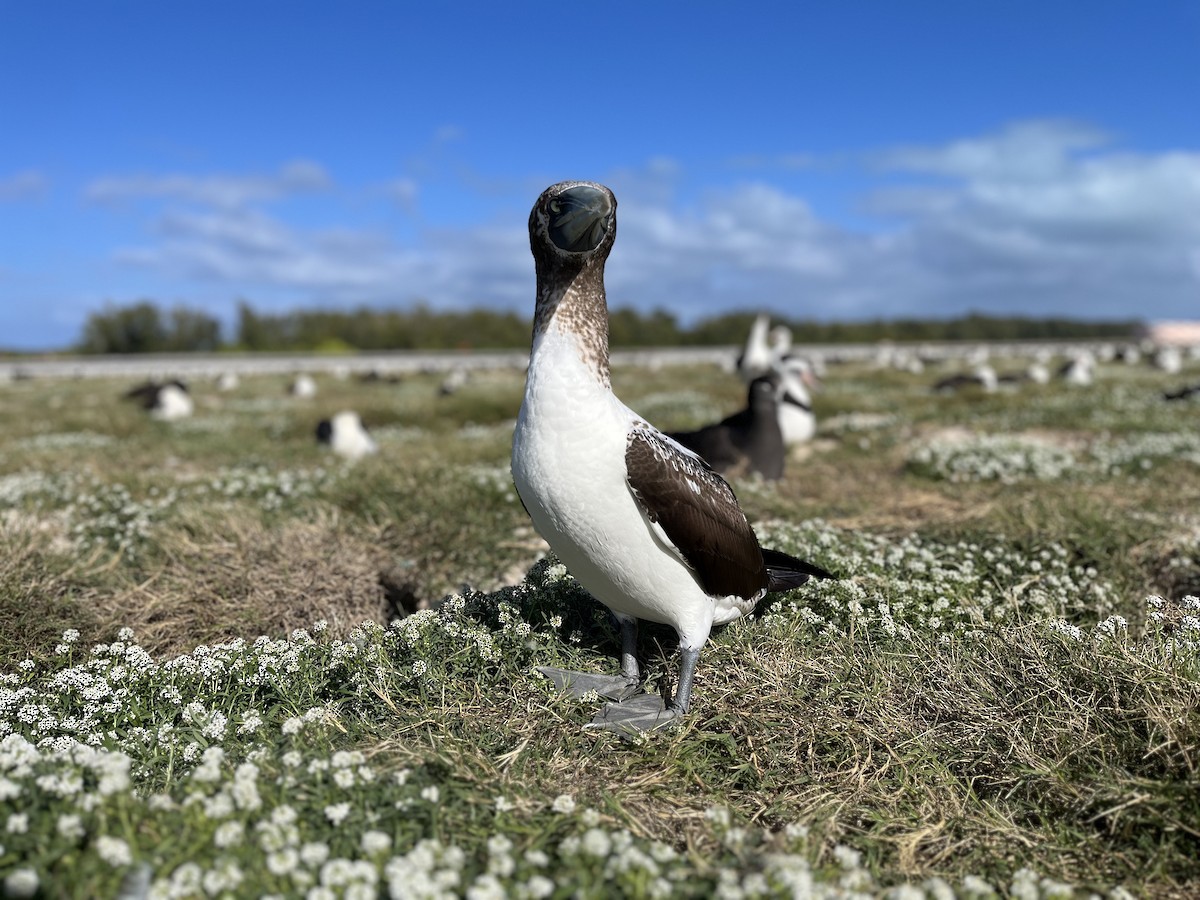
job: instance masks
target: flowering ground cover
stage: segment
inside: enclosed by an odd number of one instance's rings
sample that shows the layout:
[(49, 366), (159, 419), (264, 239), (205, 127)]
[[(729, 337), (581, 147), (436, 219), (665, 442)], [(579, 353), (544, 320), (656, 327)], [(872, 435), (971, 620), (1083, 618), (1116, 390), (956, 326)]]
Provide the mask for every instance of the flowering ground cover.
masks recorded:
[[(98, 380), (0, 384), (0, 885), (7, 896), (84, 897), (929, 897), (1195, 897), (1200, 885), (1200, 404), (1154, 404), (1165, 375), (1108, 365), (1090, 392), (1055, 385), (939, 398), (928, 390), (935, 377), (835, 365), (816, 398), (819, 438), (795, 454), (782, 483), (734, 482), (764, 544), (811, 558), (840, 577), (769, 600), (754, 617), (720, 629), (700, 659), (693, 710), (679, 727), (635, 741), (582, 731), (596, 704), (556, 697), (536, 665), (615, 671), (616, 632), (605, 614), (537, 540), (504, 473), (522, 374), (478, 374), (453, 396), (439, 397), (435, 374), (374, 385), (323, 379), (313, 400), (287, 398), (283, 377), (247, 378), (228, 396), (195, 384), (197, 415), (184, 423), (157, 423), (117, 399), (127, 384)], [(716, 368), (615, 371), (616, 390), (663, 428), (689, 428), (738, 408), (745, 389)], [(350, 466), (325, 455), (312, 438), (317, 419), (353, 407), (378, 434), (381, 453)], [(650, 687), (670, 690), (675, 635), (649, 626), (641, 643)]]

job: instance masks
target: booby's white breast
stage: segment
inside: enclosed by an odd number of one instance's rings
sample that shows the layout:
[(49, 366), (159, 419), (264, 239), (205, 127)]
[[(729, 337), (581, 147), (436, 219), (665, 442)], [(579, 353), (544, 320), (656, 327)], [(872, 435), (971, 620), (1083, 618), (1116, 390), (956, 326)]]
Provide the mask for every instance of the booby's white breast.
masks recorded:
[(553, 323), (537, 338), (531, 358), (526, 393), (514, 434), (513, 471), (515, 485), (534, 523), (578, 581), (612, 611), (674, 626), (686, 646), (699, 646), (714, 622), (728, 621), (748, 611), (758, 599), (709, 597), (661, 528), (651, 522), (627, 483), (626, 450), (632, 428), (650, 427), (611, 392), (583, 362), (576, 336)]

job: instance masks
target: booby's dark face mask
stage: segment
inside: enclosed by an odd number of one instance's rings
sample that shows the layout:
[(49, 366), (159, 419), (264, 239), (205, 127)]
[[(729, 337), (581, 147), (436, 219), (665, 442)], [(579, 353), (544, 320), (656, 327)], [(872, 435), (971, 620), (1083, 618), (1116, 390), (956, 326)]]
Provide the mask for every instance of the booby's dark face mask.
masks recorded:
[(549, 201), (547, 207), (549, 214), (546, 231), (552, 243), (562, 251), (577, 253), (584, 253), (594, 250), (600, 245), (611, 226), (614, 210), (608, 194), (587, 185), (577, 185), (567, 189)]

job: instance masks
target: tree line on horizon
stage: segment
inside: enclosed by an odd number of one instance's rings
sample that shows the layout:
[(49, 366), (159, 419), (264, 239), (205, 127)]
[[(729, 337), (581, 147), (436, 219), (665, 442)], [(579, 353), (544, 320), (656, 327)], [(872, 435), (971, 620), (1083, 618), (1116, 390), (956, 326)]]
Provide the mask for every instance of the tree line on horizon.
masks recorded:
[[(405, 309), (361, 307), (350, 310), (302, 309), (279, 313), (261, 313), (241, 302), (232, 335), (226, 336), (220, 320), (203, 311), (178, 305), (166, 311), (148, 300), (124, 306), (110, 305), (89, 315), (75, 350), (87, 354), (177, 353), (231, 351), (345, 352), (395, 350), (526, 349), (531, 340), (529, 315), (479, 308), (463, 311), (436, 311), (422, 303)], [(878, 342), (1130, 339), (1138, 333), (1140, 321), (1087, 321), (1060, 317), (1038, 318), (973, 313), (950, 319), (882, 319), (827, 323), (772, 315), (772, 323), (788, 325), (799, 343), (863, 343)], [(745, 339), (757, 311), (733, 311), (704, 318), (687, 327), (673, 313), (658, 309), (646, 313), (624, 307), (610, 312), (610, 342), (617, 347), (655, 347), (740, 344)]]

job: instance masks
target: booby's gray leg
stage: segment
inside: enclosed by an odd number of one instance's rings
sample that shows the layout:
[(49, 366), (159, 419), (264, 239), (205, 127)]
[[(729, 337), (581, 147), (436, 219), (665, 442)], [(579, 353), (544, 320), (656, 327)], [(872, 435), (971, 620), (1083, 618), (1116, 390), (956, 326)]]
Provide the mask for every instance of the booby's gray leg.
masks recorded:
[(674, 700), (667, 706), (657, 694), (642, 694), (621, 702), (607, 703), (584, 729), (592, 730), (608, 730), (625, 736), (662, 728), (687, 711), (700, 652), (699, 648), (690, 649), (681, 647), (679, 678)]
[(638, 623), (636, 618), (628, 616), (617, 614), (616, 618), (621, 628), (622, 648), (621, 659), (621, 669), (623, 675), (636, 681), (640, 681), (640, 670), (637, 658)]
[(538, 671), (551, 680), (560, 691), (574, 698), (581, 698), (590, 693), (594, 693), (604, 699), (619, 702), (631, 697), (639, 691), (640, 671), (636, 656), (638, 627), (636, 618), (618, 614), (614, 614), (621, 628), (621, 676), (610, 676), (579, 672), (552, 667), (539, 667)]
[(570, 697), (581, 699), (592, 693), (606, 700), (619, 701), (634, 695), (638, 690), (638, 680), (625, 675), (615, 676), (595, 674), (552, 667), (537, 667), (537, 671), (549, 679), (559, 691)]
[(671, 708), (681, 714), (686, 712), (690, 704), (690, 699), (694, 677), (700, 653), (700, 648), (689, 649), (681, 647), (680, 652), (681, 656), (679, 678), (674, 700), (671, 704)]

